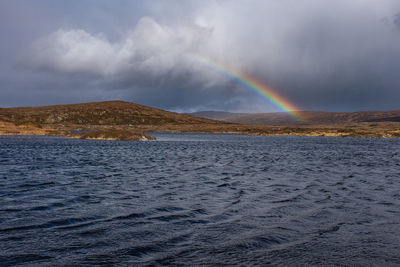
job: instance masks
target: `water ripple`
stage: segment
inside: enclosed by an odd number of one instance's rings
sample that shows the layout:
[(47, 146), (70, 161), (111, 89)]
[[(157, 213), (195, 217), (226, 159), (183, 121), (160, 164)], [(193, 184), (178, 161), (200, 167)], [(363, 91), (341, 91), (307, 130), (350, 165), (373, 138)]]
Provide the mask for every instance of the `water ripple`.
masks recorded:
[(158, 142), (89, 141), (46, 137), (0, 137), (0, 266), (29, 265), (62, 266), (79, 265), (207, 265), (241, 265), (262, 266), (269, 265), (400, 266), (400, 193), (400, 143), (398, 139), (275, 137), (199, 134), (158, 134)]

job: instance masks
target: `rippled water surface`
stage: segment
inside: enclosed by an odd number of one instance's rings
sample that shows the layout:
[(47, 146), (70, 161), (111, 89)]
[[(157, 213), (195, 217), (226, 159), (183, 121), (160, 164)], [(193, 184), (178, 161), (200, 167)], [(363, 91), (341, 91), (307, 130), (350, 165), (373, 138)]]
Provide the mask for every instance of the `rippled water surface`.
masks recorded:
[(159, 141), (143, 142), (70, 140), (48, 137), (0, 137), (0, 265), (46, 265), (50, 266), (102, 264), (108, 265), (291, 265), (399, 266), (400, 262), (400, 139), (317, 138), (313, 137), (267, 137), (195, 134), (159, 134)]

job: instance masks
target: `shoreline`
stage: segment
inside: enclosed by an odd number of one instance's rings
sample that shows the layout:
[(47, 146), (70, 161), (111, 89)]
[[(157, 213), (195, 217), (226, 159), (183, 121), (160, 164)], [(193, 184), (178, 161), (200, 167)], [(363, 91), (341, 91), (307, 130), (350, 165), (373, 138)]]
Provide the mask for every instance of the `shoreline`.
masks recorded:
[(80, 125), (47, 125), (39, 127), (32, 124), (16, 125), (10, 122), (0, 121), (0, 136), (57, 136), (72, 139), (99, 140), (142, 141), (155, 140), (156, 138), (150, 134), (153, 132), (178, 133), (199, 133), (222, 134), (231, 134), (261, 136), (294, 136), (317, 137), (344, 137), (367, 138), (400, 138), (400, 123), (389, 125), (385, 124), (378, 127), (373, 127), (361, 124), (353, 125), (334, 126), (330, 125), (286, 126), (282, 127), (272, 126), (258, 126), (231, 124), (211, 125), (139, 125), (135, 126), (119, 125), (90, 125), (83, 127)]
[(354, 114), (341, 113), (336, 117), (327, 117), (323, 114), (316, 120), (311, 119), (302, 123), (286, 124), (273, 123), (265, 124), (251, 124), (249, 119), (247, 124), (243, 124), (203, 118), (177, 113), (162, 110), (124, 101), (106, 101), (77, 104), (33, 107), (5, 108), (0, 108), (0, 135), (38, 135), (61, 136), (69, 138), (103, 140), (151, 140), (155, 138), (149, 132), (204, 133), (228, 133), (245, 135), (276, 136), (290, 135), (295, 136), (348, 137), (400, 138), (400, 117), (394, 117), (397, 113), (377, 112), (353, 118)]

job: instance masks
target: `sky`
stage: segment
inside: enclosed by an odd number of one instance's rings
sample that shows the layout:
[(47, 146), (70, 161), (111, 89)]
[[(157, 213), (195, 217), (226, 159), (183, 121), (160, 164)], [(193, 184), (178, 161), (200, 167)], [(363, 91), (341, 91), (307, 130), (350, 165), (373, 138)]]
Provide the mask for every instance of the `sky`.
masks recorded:
[(150, 0), (144, 1), (110, 0), (0, 0), (0, 107), (49, 105), (111, 100), (123, 100), (173, 111), (190, 112), (205, 110), (216, 110), (236, 112), (274, 112), (280, 109), (239, 82), (215, 70), (212, 66), (254, 77), (298, 108), (304, 110), (347, 111), (400, 109), (400, 1), (396, 0), (170, 0)]

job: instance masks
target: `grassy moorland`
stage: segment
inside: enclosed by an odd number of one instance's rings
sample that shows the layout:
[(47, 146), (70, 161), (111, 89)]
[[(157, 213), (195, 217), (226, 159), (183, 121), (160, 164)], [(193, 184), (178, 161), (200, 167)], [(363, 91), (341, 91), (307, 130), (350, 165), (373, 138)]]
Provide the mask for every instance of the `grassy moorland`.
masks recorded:
[[(226, 121), (220, 121), (171, 112), (122, 101), (108, 101), (104, 102), (34, 107), (6, 108), (0, 108), (0, 135), (51, 135), (85, 139), (128, 140), (150, 140), (154, 138), (147, 133), (152, 131), (179, 132), (226, 133), (261, 135), (284, 135), (362, 137), (400, 137), (400, 122), (388, 119), (384, 116), (378, 116), (377, 113), (363, 114), (363, 119), (358, 121), (333, 119), (322, 115), (325, 113), (319, 113), (320, 119), (316, 119), (292, 124), (272, 123), (268, 125), (258, 125), (243, 120), (242, 124)], [(344, 114), (335, 114), (338, 119), (348, 115)], [(398, 113), (388, 115), (393, 117)]]
[(268, 125), (283, 126), (306, 125), (347, 125), (356, 123), (375, 122), (400, 122), (400, 110), (396, 110), (392, 111), (370, 111), (348, 112), (335, 112), (313, 111), (299, 111), (295, 112), (299, 119), (297, 119), (284, 112), (260, 113), (235, 113), (225, 112), (207, 111), (191, 113), (189, 115), (228, 122), (251, 125)]

